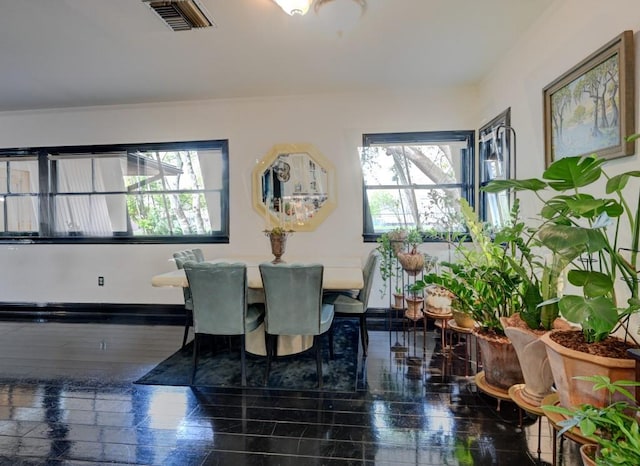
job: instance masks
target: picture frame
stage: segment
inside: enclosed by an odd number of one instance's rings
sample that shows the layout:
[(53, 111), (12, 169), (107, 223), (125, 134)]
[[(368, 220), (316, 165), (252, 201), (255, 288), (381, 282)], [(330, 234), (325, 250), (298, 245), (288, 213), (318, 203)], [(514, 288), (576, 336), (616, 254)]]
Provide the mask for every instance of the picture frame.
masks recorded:
[(547, 167), (556, 159), (572, 156), (584, 156), (596, 153), (600, 158), (610, 159), (632, 155), (636, 144), (625, 139), (635, 131), (635, 82), (635, 64), (633, 31), (627, 30), (622, 33), (549, 84), (543, 90), (545, 161)]

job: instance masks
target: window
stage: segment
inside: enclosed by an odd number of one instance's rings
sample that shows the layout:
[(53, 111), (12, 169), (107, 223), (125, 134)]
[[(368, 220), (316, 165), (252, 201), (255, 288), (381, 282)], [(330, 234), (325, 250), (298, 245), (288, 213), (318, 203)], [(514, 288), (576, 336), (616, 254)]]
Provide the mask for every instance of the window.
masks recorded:
[[(478, 130), (479, 144), (479, 166), (480, 188), (484, 187), (492, 180), (499, 180), (510, 179), (515, 172), (515, 133), (510, 125), (510, 107)], [(486, 193), (481, 190), (479, 197), (480, 204), (479, 209), (479, 218), (497, 229), (507, 226), (510, 220), (510, 212), (511, 204), (508, 191), (497, 193)], [(512, 143), (512, 135), (514, 152), (512, 157), (511, 151)]]
[(374, 241), (378, 235), (398, 227), (417, 228), (436, 237), (451, 233), (462, 233), (464, 228), (459, 215), (459, 199), (465, 199), (473, 206), (473, 166), (474, 131), (439, 131), (434, 132), (380, 134), (368, 134), (363, 136), (363, 147), (361, 153), (361, 163), (363, 171), (364, 235), (365, 241)]
[(116, 242), (228, 242), (228, 141), (200, 141), (192, 142), (107, 146), (81, 146), (0, 151), (0, 236), (11, 239), (26, 237), (51, 241)]

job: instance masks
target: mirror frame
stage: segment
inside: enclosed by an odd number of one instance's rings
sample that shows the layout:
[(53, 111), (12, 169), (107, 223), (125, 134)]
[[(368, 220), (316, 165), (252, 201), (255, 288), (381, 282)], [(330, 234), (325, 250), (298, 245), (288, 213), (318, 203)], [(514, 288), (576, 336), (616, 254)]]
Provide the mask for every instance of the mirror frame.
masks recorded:
[(262, 177), (265, 172), (276, 160), (280, 154), (306, 153), (319, 166), (326, 171), (327, 179), (327, 199), (313, 217), (304, 223), (293, 223), (290, 229), (296, 232), (301, 231), (314, 231), (327, 217), (335, 208), (337, 204), (337, 194), (335, 177), (336, 173), (333, 164), (320, 153), (314, 145), (307, 143), (275, 144), (262, 159), (258, 161), (252, 172), (253, 209), (258, 212), (264, 220), (265, 228), (270, 229), (279, 224), (278, 218), (273, 211), (268, 210), (262, 199)]

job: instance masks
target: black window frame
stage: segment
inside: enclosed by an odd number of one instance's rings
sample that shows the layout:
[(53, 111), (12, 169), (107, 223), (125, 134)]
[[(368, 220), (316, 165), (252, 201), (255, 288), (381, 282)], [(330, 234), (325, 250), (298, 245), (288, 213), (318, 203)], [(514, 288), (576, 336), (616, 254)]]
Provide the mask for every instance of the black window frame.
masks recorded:
[[(449, 141), (462, 141), (467, 143), (467, 149), (463, 151), (461, 165), (464, 181), (454, 187), (460, 187), (462, 196), (473, 208), (475, 204), (475, 130), (444, 130), (438, 131), (404, 132), (363, 134), (362, 141), (363, 149), (372, 145), (389, 144), (427, 144), (432, 143), (436, 144)], [(381, 235), (367, 230), (367, 226), (373, 222), (367, 222), (370, 212), (368, 207), (367, 186), (362, 175), (363, 237), (364, 242), (376, 242)], [(423, 235), (423, 242), (441, 242), (445, 239)], [(453, 187), (448, 185), (431, 185), (430, 189), (436, 186)]]
[[(515, 175), (515, 132), (511, 126), (511, 108), (509, 107), (478, 129), (479, 191), (479, 201), (478, 212), (480, 220), (484, 222), (489, 222), (489, 195), (481, 189), (492, 180), (487, 163), (492, 157), (502, 164), (504, 172), (502, 179), (512, 179)], [(504, 222), (498, 225), (491, 221), (492, 227), (497, 228), (506, 226), (508, 219), (508, 212), (505, 212)], [(508, 211), (512, 205), (510, 194), (507, 198), (508, 204)]]
[[(39, 229), (36, 234), (30, 233), (0, 232), (0, 243), (15, 243), (72, 244), (164, 244), (229, 243), (229, 140), (208, 140), (144, 143), (67, 146), (48, 146), (28, 148), (10, 148), (0, 149), (0, 157), (10, 160), (14, 157), (18, 159), (27, 156), (38, 157), (38, 189)], [(54, 202), (56, 194), (55, 171), (56, 163), (50, 163), (49, 156), (64, 154), (93, 154), (121, 152), (132, 153), (150, 151), (177, 151), (180, 150), (215, 150), (220, 152), (222, 159), (222, 186), (220, 190), (220, 229), (208, 235), (159, 235), (136, 236), (119, 234), (111, 236), (93, 236), (81, 235), (58, 236), (51, 234), (54, 230)]]

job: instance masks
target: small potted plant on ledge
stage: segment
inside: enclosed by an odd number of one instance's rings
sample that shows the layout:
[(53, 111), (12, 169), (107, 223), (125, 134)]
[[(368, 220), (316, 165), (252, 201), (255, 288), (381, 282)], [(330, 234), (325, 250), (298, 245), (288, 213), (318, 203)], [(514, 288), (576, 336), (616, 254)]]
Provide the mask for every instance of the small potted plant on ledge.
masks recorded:
[[(602, 391), (608, 402), (604, 407), (597, 407), (591, 404), (584, 404), (570, 408), (554, 405), (543, 406), (544, 410), (561, 414), (566, 418), (557, 424), (563, 428), (558, 432), (559, 436), (572, 429), (579, 429), (580, 434), (595, 441), (592, 445), (587, 444), (581, 447), (581, 454), (585, 465), (600, 465), (607, 466), (611, 465), (632, 466), (640, 465), (640, 428), (638, 422), (638, 415), (639, 409), (635, 398), (626, 387), (640, 386), (640, 382), (627, 380), (620, 380), (613, 382), (606, 376), (580, 376), (580, 380), (593, 385), (593, 391)], [(614, 394), (619, 394), (618, 398), (623, 397), (623, 401), (614, 401)]]

